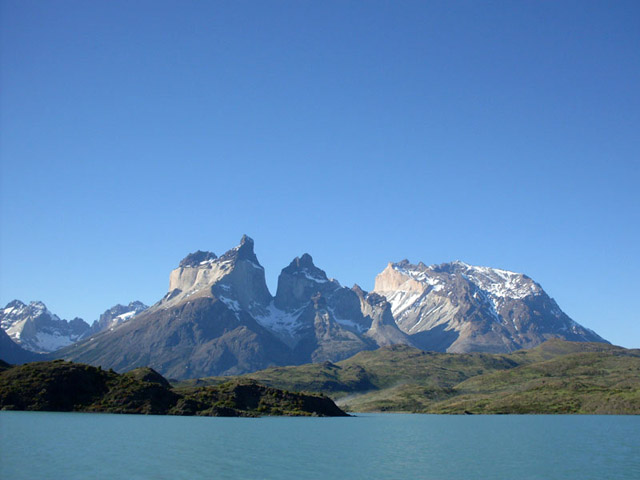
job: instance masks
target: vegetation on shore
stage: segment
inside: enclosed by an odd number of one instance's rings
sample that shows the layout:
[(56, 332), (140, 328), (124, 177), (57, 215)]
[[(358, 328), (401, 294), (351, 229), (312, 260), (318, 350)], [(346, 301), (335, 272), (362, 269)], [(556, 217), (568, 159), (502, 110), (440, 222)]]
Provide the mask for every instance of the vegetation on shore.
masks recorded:
[[(570, 414), (640, 414), (640, 350), (632, 350), (601, 343), (585, 343), (550, 340), (535, 348), (507, 354), (452, 354), (427, 352), (400, 345), (360, 353), (342, 362), (272, 368), (242, 376), (270, 386), (292, 390), (324, 393), (334, 399), (344, 410), (362, 412), (369, 411), (463, 414), (563, 413)], [(212, 385), (228, 380), (227, 376), (180, 382), (183, 386)]]
[(121, 374), (87, 365), (58, 360), (49, 362), (37, 362), (13, 367), (0, 361), (0, 409), (11, 410), (94, 412), (109, 413), (187, 415), (210, 416), (247, 416), (251, 417), (267, 415), (308, 416), (346, 416), (344, 412), (336, 406), (332, 400), (322, 394), (300, 394), (262, 385), (250, 379), (232, 379), (216, 386), (191, 387), (175, 389), (159, 374), (150, 368), (140, 368)]

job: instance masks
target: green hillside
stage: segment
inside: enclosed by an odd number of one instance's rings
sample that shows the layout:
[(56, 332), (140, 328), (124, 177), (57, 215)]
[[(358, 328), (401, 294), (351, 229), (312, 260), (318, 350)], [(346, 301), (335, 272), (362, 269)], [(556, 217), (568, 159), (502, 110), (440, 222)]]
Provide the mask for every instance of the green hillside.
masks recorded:
[[(326, 393), (347, 411), (376, 411), (442, 413), (609, 413), (632, 414), (640, 413), (640, 351), (599, 343), (585, 343), (550, 340), (535, 348), (507, 354), (453, 354), (426, 352), (402, 345), (362, 352), (342, 362), (271, 368), (243, 376), (274, 387), (291, 390)], [(225, 376), (181, 382), (181, 385), (208, 385), (225, 381)]]

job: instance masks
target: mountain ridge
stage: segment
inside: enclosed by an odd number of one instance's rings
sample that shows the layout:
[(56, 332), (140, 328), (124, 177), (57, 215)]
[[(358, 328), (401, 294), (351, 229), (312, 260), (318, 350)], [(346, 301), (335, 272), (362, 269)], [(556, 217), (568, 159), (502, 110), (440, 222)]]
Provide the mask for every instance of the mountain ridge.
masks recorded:
[[(357, 285), (348, 289), (316, 266), (308, 252), (294, 258), (280, 273), (275, 296), (267, 288), (264, 270), (255, 253), (253, 240), (245, 234), (238, 245), (219, 256), (212, 252), (199, 250), (184, 257), (169, 274), (169, 290), (157, 303), (132, 315), (130, 319), (55, 352), (51, 356), (122, 370), (148, 365), (173, 379), (222, 374), (234, 375), (272, 366), (343, 360), (361, 351), (399, 343), (427, 350), (456, 352), (479, 351), (498, 353), (534, 346), (554, 337), (570, 340), (601, 341), (605, 340), (571, 320), (544, 291), (541, 286), (525, 275), (488, 267), (475, 267), (459, 261), (436, 265), (412, 264), (407, 260), (389, 264), (376, 278), (374, 290), (368, 293)], [(119, 317), (114, 310), (109, 319)]]

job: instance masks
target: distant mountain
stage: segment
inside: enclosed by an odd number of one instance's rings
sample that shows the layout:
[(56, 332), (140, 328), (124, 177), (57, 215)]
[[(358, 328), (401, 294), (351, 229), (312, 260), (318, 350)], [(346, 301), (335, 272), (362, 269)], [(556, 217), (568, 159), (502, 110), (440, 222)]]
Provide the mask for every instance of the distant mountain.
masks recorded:
[(160, 301), (145, 310), (143, 304), (116, 307), (106, 312), (96, 324), (102, 331), (56, 353), (58, 357), (123, 371), (148, 365), (164, 375), (178, 379), (215, 375), (233, 375), (273, 366), (302, 364), (310, 362), (336, 362), (362, 351), (398, 344), (430, 350), (456, 352), (508, 352), (537, 345), (550, 338), (580, 341), (604, 341), (601, 337), (579, 325), (566, 316), (540, 286), (524, 275), (485, 267), (475, 267), (459, 262), (428, 267), (423, 264), (413, 265), (406, 261), (389, 265), (377, 278), (374, 292), (365, 292), (359, 287), (347, 288), (318, 268), (309, 254), (297, 257), (281, 271), (275, 296), (271, 295), (265, 283), (265, 273), (255, 254), (253, 240), (244, 235), (239, 245), (219, 257), (212, 252), (198, 251), (185, 257), (170, 274), (169, 291)]
[(459, 261), (437, 265), (427, 266), (423, 264), (413, 265), (406, 260), (398, 263), (390, 263), (384, 271), (377, 276), (374, 291), (383, 296), (390, 302), (395, 320), (399, 328), (408, 335), (415, 344), (422, 349), (462, 353), (478, 351), (498, 353), (533, 347), (553, 337), (571, 341), (596, 342), (606, 342), (600, 336), (570, 319), (536, 282), (525, 275), (493, 268), (472, 266)]
[(70, 321), (63, 320), (48, 310), (44, 303), (37, 301), (27, 305), (18, 300), (13, 300), (4, 309), (0, 310), (0, 326), (9, 336), (16, 343), (25, 349), (34, 352), (53, 352), (78, 340), (91, 327), (83, 320), (77, 317)]
[(148, 308), (148, 306), (138, 301), (134, 301), (126, 305), (117, 304), (104, 312), (99, 318), (100, 319), (94, 321), (89, 329), (82, 335), (81, 339), (87, 338), (91, 336), (106, 330), (111, 330), (124, 323)]

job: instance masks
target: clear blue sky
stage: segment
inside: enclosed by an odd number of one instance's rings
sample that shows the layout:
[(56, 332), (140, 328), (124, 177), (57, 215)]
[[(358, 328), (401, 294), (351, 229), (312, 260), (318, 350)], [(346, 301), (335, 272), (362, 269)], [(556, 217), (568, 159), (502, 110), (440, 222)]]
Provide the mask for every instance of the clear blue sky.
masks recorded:
[(219, 254), (238, 243), (243, 232), (253, 237), (273, 294), (279, 272), (296, 256), (308, 251), (321, 268), (347, 286), (358, 283), (368, 290), (387, 263), (405, 258), (430, 264), (455, 260), (524, 272), (539, 282), (572, 318), (617, 344), (640, 348), (640, 316), (637, 304), (640, 286), (640, 1), (481, 2), (268, 1), (11, 1), (1, 1), (0, 141), (1, 167), (0, 302), (41, 300), (63, 318), (81, 316), (90, 322), (111, 305), (138, 299), (151, 305), (166, 293), (169, 272), (189, 252), (204, 248)]

